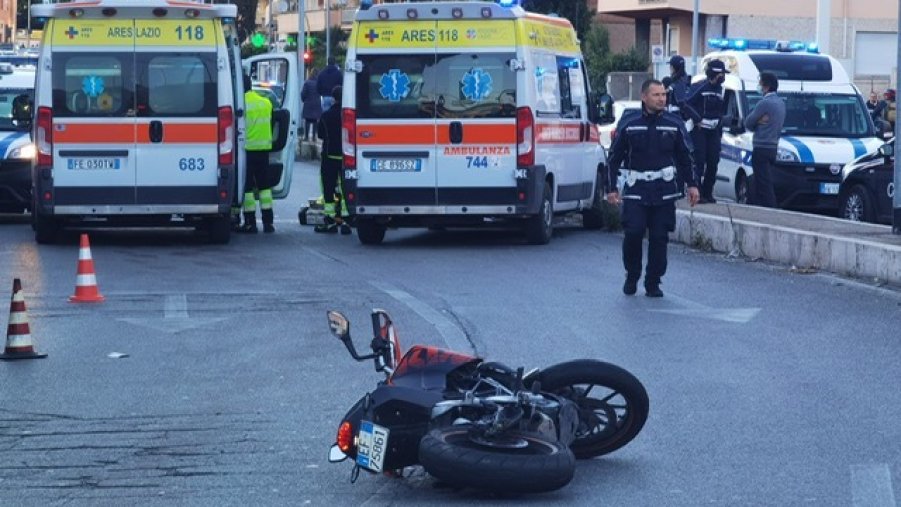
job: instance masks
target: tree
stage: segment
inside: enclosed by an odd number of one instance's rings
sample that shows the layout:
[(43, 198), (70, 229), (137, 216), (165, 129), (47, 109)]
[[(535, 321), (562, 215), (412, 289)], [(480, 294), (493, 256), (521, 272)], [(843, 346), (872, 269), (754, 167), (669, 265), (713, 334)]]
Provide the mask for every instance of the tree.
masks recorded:
[(239, 40), (239, 44), (243, 44), (256, 30), (256, 15), (258, 4), (258, 0), (232, 0), (237, 7), (237, 16), (236, 23), (237, 33)]
[(595, 12), (589, 9), (585, 0), (524, 0), (522, 6), (525, 10), (538, 13), (550, 14), (552, 13), (569, 20), (572, 24), (580, 41), (590, 29)]
[(583, 55), (586, 61), (587, 73), (592, 90), (606, 91), (606, 78), (609, 72), (646, 71), (650, 64), (648, 55), (644, 54), (634, 47), (627, 51), (615, 54), (611, 53), (609, 39), (609, 31), (602, 24), (593, 24), (582, 42)]

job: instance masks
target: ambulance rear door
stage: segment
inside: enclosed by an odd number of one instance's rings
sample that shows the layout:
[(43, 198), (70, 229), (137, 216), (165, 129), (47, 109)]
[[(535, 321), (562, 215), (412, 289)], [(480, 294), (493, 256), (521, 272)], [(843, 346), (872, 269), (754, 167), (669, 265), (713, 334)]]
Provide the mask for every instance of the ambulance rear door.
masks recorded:
[(436, 173), (437, 163), (435, 117), (437, 103), (436, 82), (447, 78), (436, 73), (435, 39), (436, 21), (360, 21), (355, 30), (356, 61), (361, 64), (360, 71), (354, 75), (358, 180), (358, 201), (370, 213), (381, 214), (402, 213), (403, 207), (414, 213), (436, 212)]
[(481, 20), (438, 20), (436, 34), (436, 62), (433, 73), (436, 102), (437, 154), (440, 159), (436, 177), (438, 205), (467, 205), (467, 212), (479, 212), (472, 205), (509, 205), (516, 202), (516, 127), (517, 107), (516, 73), (510, 64), (516, 57), (516, 33), (514, 19)]
[(48, 22), (52, 52), (52, 97), (55, 203), (55, 212), (63, 214), (90, 214), (112, 210), (122, 206), (133, 206), (136, 202), (135, 192), (137, 157), (135, 142), (134, 51), (134, 20), (104, 19), (53, 19)]
[(286, 145), (283, 149), (270, 153), (270, 164), (282, 164), (282, 179), (272, 189), (274, 198), (285, 198), (289, 193), (297, 143), (301, 105), (300, 100), (300, 81), (298, 77), (297, 58), (294, 53), (272, 53), (254, 56), (244, 60), (246, 70), (252, 78), (254, 88), (259, 90), (272, 101), (274, 110), (286, 110), (291, 118)]
[(199, 211), (198, 206), (214, 205), (208, 211), (214, 213), (218, 210), (218, 117), (220, 89), (218, 68), (226, 58), (223, 35), (214, 19), (157, 20), (135, 20), (135, 53), (137, 114), (136, 127), (137, 156), (136, 189), (137, 204), (175, 209), (182, 206), (191, 211)]

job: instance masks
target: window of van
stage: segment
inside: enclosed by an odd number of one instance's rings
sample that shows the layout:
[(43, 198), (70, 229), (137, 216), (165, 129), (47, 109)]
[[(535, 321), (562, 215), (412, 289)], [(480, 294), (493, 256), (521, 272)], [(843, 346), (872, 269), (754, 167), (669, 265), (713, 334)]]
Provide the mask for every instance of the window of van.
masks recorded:
[[(792, 93), (779, 91), (779, 95), (786, 103), (786, 116), (782, 132), (787, 135), (799, 135), (833, 137), (869, 137), (874, 135), (871, 128), (866, 108), (860, 96), (847, 94), (805, 93)], [(750, 111), (762, 98), (757, 92), (746, 94)]]
[(165, 54), (139, 53), (136, 58), (137, 69), (138, 115), (148, 117), (162, 116), (173, 117), (208, 117), (217, 115), (218, 103), (215, 57), (215, 53), (177, 54)]
[(20, 129), (13, 123), (13, 103), (16, 97), (20, 95), (25, 94), (33, 99), (34, 93), (34, 89), (16, 88), (0, 88), (0, 130), (4, 131)]
[(534, 76), (537, 96), (536, 113), (540, 115), (545, 114), (559, 115), (561, 111), (561, 101), (560, 80), (558, 72), (558, 66), (555, 54), (535, 53), (535, 65)]
[(580, 104), (585, 95), (585, 87), (582, 68), (578, 59), (574, 58), (558, 57), (557, 59), (558, 73), (560, 82), (561, 114), (564, 118), (581, 118), (581, 109)]
[(357, 77), (356, 101), (358, 118), (485, 118), (516, 117), (516, 95), (515, 74), (506, 63), (515, 55), (504, 53), (473, 54), (410, 55), (361, 55), (362, 71)]
[(53, 108), (55, 117), (116, 117), (125, 116), (129, 109), (133, 111), (134, 105), (130, 74), (134, 57), (132, 53), (116, 54), (63, 53), (59, 52), (54, 54), (53, 90)]

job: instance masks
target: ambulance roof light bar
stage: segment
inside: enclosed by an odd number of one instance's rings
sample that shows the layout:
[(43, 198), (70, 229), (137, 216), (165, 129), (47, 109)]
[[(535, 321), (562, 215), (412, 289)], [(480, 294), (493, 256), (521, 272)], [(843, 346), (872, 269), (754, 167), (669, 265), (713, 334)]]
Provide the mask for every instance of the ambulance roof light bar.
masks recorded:
[(785, 41), (779, 41), (772, 39), (719, 38), (710, 38), (708, 41), (708, 46), (715, 49), (728, 49), (741, 51), (748, 50), (772, 50), (780, 52), (798, 52), (819, 53), (817, 42)]

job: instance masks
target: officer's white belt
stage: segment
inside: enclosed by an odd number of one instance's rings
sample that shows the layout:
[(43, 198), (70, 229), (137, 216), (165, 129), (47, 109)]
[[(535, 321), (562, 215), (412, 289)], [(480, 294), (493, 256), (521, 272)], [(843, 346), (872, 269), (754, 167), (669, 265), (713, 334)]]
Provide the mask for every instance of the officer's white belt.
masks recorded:
[(676, 170), (674, 166), (668, 166), (656, 171), (640, 171), (625, 169), (621, 170), (626, 178), (625, 182), (627, 186), (632, 186), (638, 181), (648, 181), (663, 180), (668, 182), (673, 180), (675, 176)]

